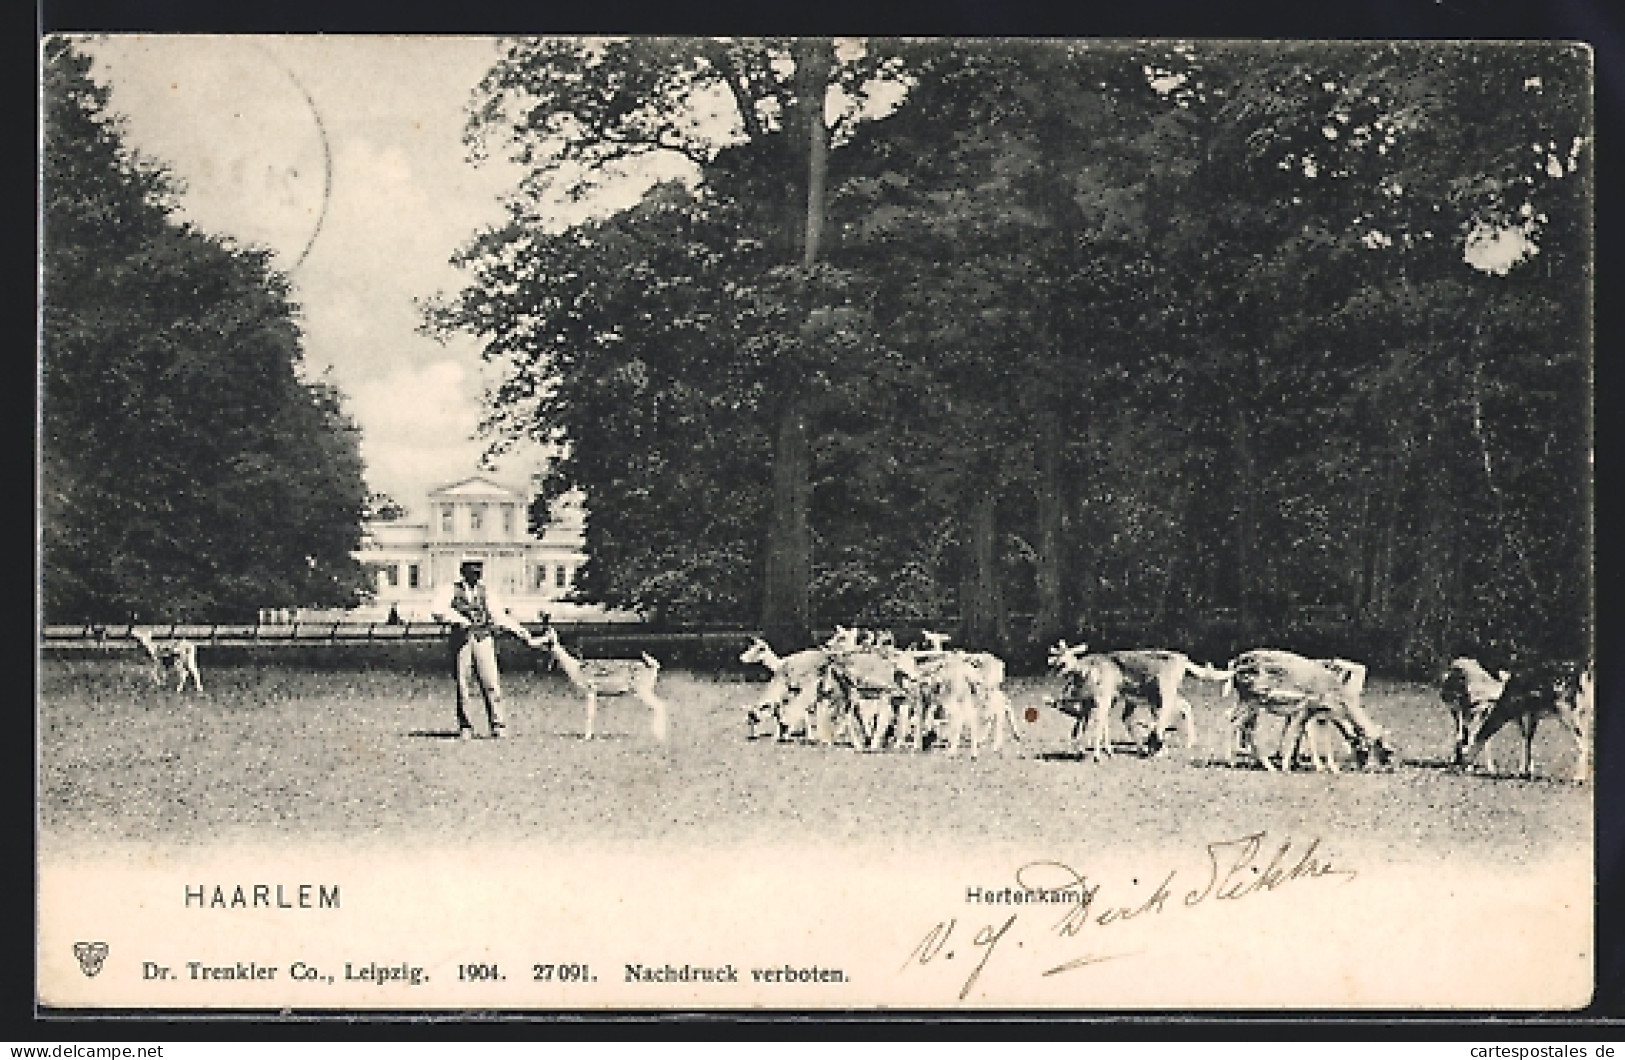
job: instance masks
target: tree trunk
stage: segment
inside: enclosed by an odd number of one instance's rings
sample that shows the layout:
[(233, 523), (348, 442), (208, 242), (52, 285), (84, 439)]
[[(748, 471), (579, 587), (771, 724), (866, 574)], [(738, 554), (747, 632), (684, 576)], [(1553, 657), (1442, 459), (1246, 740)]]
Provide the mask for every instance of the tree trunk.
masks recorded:
[(1408, 475), (1411, 443), (1407, 433), (1400, 433), (1394, 454), (1390, 456), (1387, 466), (1384, 505), (1384, 521), (1374, 560), (1373, 585), (1369, 598), (1374, 609), (1382, 621), (1387, 622), (1392, 616), (1394, 580), (1393, 576), (1399, 533), (1399, 526), (1403, 513), (1403, 492)]
[(1063, 528), (1064, 501), (1061, 470), (1063, 440), (1059, 415), (1047, 408), (1038, 415), (1038, 484), (1037, 488), (1038, 548), (1036, 579), (1037, 609), (1032, 640), (1039, 644), (1050, 644), (1065, 634)]
[(1360, 563), (1359, 616), (1382, 624), (1389, 620), (1391, 577), (1400, 511), (1399, 501), (1405, 478), (1404, 470), (1408, 462), (1403, 455), (1407, 445), (1402, 424), (1396, 424), (1391, 431), (1389, 452), (1373, 461), (1375, 474), (1380, 468), (1380, 475), (1366, 491), (1364, 504), (1366, 516), (1363, 520)]
[(1185, 639), (1191, 632), (1189, 616), (1192, 585), (1190, 572), (1198, 569), (1198, 556), (1192, 551), (1201, 537), (1199, 496), (1201, 492), (1194, 456), (1187, 451), (1182, 485), (1173, 514), (1174, 530), (1165, 553), (1162, 584), (1151, 626), (1174, 642)]
[(1354, 530), (1350, 582), (1349, 614), (1358, 624), (1368, 600), (1370, 544), (1374, 536), (1372, 528), (1372, 488), (1363, 475), (1360, 480), (1357, 520)]
[(1251, 424), (1244, 408), (1238, 403), (1232, 411), (1232, 439), (1238, 470), (1237, 486), (1238, 494), (1236, 511), (1237, 527), (1237, 605), (1238, 633), (1244, 642), (1252, 643), (1255, 626), (1253, 599), (1257, 575), (1255, 568), (1257, 551), (1259, 481), (1251, 446)]
[(1459, 524), (1452, 520), (1448, 527), (1448, 563), (1449, 567), (1447, 623), (1445, 629), (1445, 643), (1441, 646), (1447, 656), (1455, 654), (1457, 646), (1464, 639), (1466, 623), (1464, 619), (1469, 613), (1468, 586), (1466, 580), (1466, 549), (1462, 547), (1462, 536)]
[(1484, 426), (1483, 399), (1479, 363), (1473, 360), (1468, 375), (1471, 412), (1472, 434), (1478, 449), (1486, 486), (1492, 499), (1497, 524), (1507, 548), (1513, 553), (1525, 584), (1534, 599), (1540, 599), (1541, 592), (1510, 508), (1497, 481), (1490, 445)]
[[(797, 650), (811, 641), (810, 616), (811, 543), (809, 523), (811, 480), (808, 398), (798, 373), (784, 381), (774, 449), (772, 511), (768, 533), (762, 623), (766, 637), (779, 652)], [(806, 152), (807, 193), (805, 211), (799, 213), (801, 266), (808, 270), (816, 263), (824, 222), (828, 158), (828, 133), (823, 112), (832, 61), (832, 42), (824, 38), (803, 38), (795, 44), (797, 101), (793, 135), (799, 135)]]
[(984, 468), (970, 485), (970, 500), (966, 520), (966, 561), (960, 591), (961, 618), (960, 643), (968, 649), (1005, 650), (1009, 639), (1008, 624), (998, 577), (997, 530), (996, 510), (997, 500), (996, 476)]
[(1448, 602), (1451, 535), (1446, 518), (1449, 494), (1442, 471), (1435, 470), (1426, 485), (1427, 509), (1422, 520), (1425, 531), (1416, 542), (1411, 558), (1413, 577), (1409, 593), (1411, 602), (1407, 615), (1401, 654), (1403, 663), (1419, 672), (1432, 672), (1443, 662), (1442, 630), (1448, 623)]
[(811, 494), (810, 444), (805, 400), (791, 400), (781, 414), (775, 439), (773, 471), (772, 518), (768, 534), (764, 594), (763, 628), (766, 639), (781, 653), (799, 650), (811, 642), (810, 603), (811, 547), (809, 517)]
[(824, 225), (828, 163), (828, 131), (824, 115), (824, 105), (832, 62), (831, 43), (825, 39), (813, 38), (800, 41), (796, 44), (797, 96), (805, 131), (807, 151), (807, 190), (802, 263), (804, 268), (811, 268), (817, 260)]

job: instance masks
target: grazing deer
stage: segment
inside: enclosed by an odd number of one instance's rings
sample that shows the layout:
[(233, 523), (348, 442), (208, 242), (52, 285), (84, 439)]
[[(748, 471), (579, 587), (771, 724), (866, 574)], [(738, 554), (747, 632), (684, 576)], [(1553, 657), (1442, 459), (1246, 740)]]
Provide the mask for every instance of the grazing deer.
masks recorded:
[[(896, 731), (900, 736), (909, 725), (909, 712), (917, 706), (916, 695), (917, 671), (912, 658), (894, 649), (860, 649), (852, 651), (831, 651), (827, 674), (829, 687), (835, 695), (833, 726), (836, 730), (844, 724), (852, 727), (854, 748), (880, 751), (889, 732)], [(820, 713), (819, 722), (822, 731), (824, 719)]]
[[(956, 654), (945, 657), (922, 675), (919, 688), (919, 713), (915, 730), (916, 750), (922, 749), (924, 730), (933, 718), (940, 715), (945, 722), (948, 756), (957, 755), (962, 734), (969, 738), (971, 759), (977, 758), (987, 713), (984, 693), (976, 666), (964, 654)], [(993, 719), (995, 734), (1003, 734), (996, 715)]]
[[(1064, 640), (1051, 658), (1061, 672), (1062, 686), (1059, 695), (1043, 697), (1044, 704), (1076, 719), (1070, 738), (1074, 749), (1091, 756), (1094, 762), (1114, 755), (1110, 744), (1108, 718), (1112, 708), (1123, 699), (1119, 691), (1123, 678), (1120, 668), (1108, 656), (1086, 654), (1068, 655)], [(1125, 703), (1125, 720), (1133, 708)], [(1084, 647), (1080, 644), (1076, 650), (1082, 654)]]
[(661, 664), (645, 652), (640, 659), (579, 659), (569, 653), (560, 642), (556, 629), (549, 627), (532, 642), (536, 647), (549, 649), (555, 661), (574, 687), (585, 696), (587, 713), (584, 738), (589, 740), (594, 736), (598, 696), (632, 695), (651, 709), (651, 734), (664, 744), (668, 736), (668, 705), (654, 692)]
[(1552, 716), (1575, 738), (1576, 756), (1572, 777), (1575, 782), (1583, 782), (1588, 776), (1589, 726), (1594, 694), (1593, 677), (1590, 669), (1572, 661), (1544, 661), (1516, 671), (1509, 677), (1500, 696), (1489, 710), (1463, 755), (1463, 767), (1471, 768), (1495, 733), (1510, 722), (1516, 721), (1523, 737), (1521, 772), (1524, 777), (1531, 777), (1533, 743), (1539, 720)]
[[(1360, 754), (1363, 746), (1358, 735), (1346, 721), (1311, 703), (1296, 715), (1286, 719), (1283, 725), (1277, 759), (1287, 764), (1289, 756), (1295, 761), (1302, 741), (1307, 739), (1311, 764), (1317, 772), (1341, 772), (1335, 753), (1336, 740), (1340, 737)], [(1340, 658), (1317, 659), (1343, 682), (1346, 693), (1359, 697), (1363, 695), (1368, 669), (1364, 664)], [(1286, 746), (1287, 740), (1295, 731), (1299, 738), (1290, 749)], [(1326, 736), (1327, 743), (1324, 749), (1318, 734)]]
[(144, 649), (151, 662), (153, 684), (160, 686), (164, 685), (166, 673), (175, 672), (179, 678), (176, 692), (184, 691), (188, 678), (192, 681), (196, 690), (201, 692), (201, 679), (197, 662), (196, 645), (188, 640), (179, 638), (166, 641), (161, 644), (155, 642), (149, 632), (135, 630), (130, 634)]
[[(1249, 749), (1261, 766), (1272, 771), (1276, 768), (1267, 755), (1259, 752), (1253, 736), (1260, 712), (1274, 713), (1285, 719), (1280, 748), (1282, 770), (1291, 771), (1305, 729), (1313, 723), (1330, 723), (1349, 741), (1363, 767), (1386, 766), (1398, 756), (1385, 731), (1373, 721), (1361, 704), (1366, 673), (1363, 665), (1342, 660), (1309, 659), (1290, 652), (1258, 648), (1238, 656), (1228, 669), (1232, 676), (1226, 683), (1221, 695), (1238, 697), (1239, 703), (1230, 713), (1236, 730), (1234, 747)], [(1311, 755), (1317, 769), (1323, 768), (1311, 730)], [(1326, 755), (1325, 768), (1335, 769), (1335, 760)]]
[[(1460, 656), (1450, 663), (1441, 686), (1441, 697), (1451, 711), (1454, 725), (1454, 738), (1452, 750), (1452, 765), (1465, 765), (1467, 751), (1491, 710), (1502, 695), (1510, 675), (1505, 669), (1493, 675), (1474, 659)], [(1487, 767), (1492, 771), (1496, 769), (1492, 753), (1486, 744), (1483, 751)]]

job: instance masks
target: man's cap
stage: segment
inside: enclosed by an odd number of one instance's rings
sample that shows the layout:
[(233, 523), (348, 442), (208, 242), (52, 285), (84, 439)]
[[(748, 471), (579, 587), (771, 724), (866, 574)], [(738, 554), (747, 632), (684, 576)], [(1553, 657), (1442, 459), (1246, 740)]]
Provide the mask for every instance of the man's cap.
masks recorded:
[(483, 567), (485, 560), (481, 557), (465, 557), (460, 560), (459, 567), (475, 566), (479, 566)]

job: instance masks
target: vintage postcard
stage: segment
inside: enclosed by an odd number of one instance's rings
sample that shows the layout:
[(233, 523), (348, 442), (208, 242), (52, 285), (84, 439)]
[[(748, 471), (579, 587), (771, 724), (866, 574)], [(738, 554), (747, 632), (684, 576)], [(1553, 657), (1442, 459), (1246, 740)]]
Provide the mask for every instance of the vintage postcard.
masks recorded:
[(1592, 55), (1583, 44), (70, 35), (42, 41), (37, 972), (40, 1011), (1261, 1010), (1576, 1010), (1593, 998)]

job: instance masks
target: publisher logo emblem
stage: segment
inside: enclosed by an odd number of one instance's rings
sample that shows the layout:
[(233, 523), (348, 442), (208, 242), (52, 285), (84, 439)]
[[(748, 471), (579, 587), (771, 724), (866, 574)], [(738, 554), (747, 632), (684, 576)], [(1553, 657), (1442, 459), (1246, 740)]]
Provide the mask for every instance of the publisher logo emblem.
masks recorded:
[(74, 947), (74, 952), (84, 976), (93, 977), (99, 973), (109, 952), (109, 945), (104, 942), (75, 942)]

